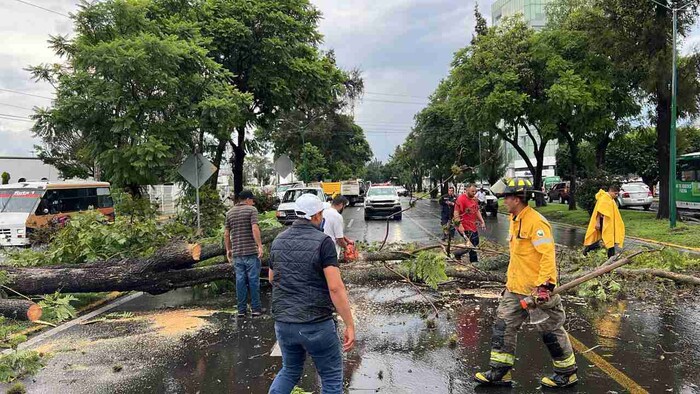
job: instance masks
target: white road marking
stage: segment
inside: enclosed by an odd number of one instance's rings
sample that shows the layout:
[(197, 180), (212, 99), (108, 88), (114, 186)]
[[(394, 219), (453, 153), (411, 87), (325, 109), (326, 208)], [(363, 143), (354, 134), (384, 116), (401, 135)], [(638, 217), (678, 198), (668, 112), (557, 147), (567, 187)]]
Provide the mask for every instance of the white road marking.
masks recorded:
[(270, 356), (273, 357), (282, 357), (282, 354), (281, 349), (278, 342), (276, 341), (271, 350)]
[(348, 224), (347, 227), (349, 230), (350, 226), (351, 228), (354, 222), (354, 219), (351, 219)]
[(361, 211), (362, 208), (357, 208), (357, 212)]

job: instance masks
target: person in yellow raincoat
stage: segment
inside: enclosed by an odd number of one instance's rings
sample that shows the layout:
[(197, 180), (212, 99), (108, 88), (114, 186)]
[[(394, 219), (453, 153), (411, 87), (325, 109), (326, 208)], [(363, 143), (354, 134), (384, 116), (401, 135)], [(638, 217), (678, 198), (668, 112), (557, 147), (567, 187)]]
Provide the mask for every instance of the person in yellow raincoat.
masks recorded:
[(611, 185), (607, 192), (601, 189), (596, 195), (596, 204), (588, 226), (584, 241), (584, 249), (583, 254), (586, 255), (590, 251), (600, 248), (600, 240), (607, 251), (609, 258), (615, 255), (616, 247), (622, 248), (624, 246), (625, 228), (619, 209), (616, 202), (619, 192), (619, 186), (615, 185)]

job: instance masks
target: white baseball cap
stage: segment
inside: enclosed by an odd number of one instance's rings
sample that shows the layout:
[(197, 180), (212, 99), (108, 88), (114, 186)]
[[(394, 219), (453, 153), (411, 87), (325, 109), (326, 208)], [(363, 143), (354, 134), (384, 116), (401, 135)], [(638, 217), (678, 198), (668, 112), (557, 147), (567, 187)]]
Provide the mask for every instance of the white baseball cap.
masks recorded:
[(299, 216), (304, 218), (311, 221), (312, 216), (330, 207), (330, 204), (322, 202), (315, 194), (307, 193), (300, 196), (295, 202), (296, 206), (295, 210), (300, 214)]

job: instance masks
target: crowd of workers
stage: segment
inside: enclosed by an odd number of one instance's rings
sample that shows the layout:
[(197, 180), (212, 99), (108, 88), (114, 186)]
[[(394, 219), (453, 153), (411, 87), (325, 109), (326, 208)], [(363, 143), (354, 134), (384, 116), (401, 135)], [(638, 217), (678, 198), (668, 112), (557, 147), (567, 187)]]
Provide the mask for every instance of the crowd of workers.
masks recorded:
[[(321, 381), (323, 393), (343, 393), (343, 364), (342, 351), (351, 351), (355, 342), (355, 326), (339, 264), (343, 250), (352, 246), (352, 241), (345, 236), (342, 213), (349, 200), (338, 195), (330, 204), (322, 202), (314, 194), (304, 194), (296, 200), (296, 208), (299, 219), (288, 229), (279, 234), (271, 244), (268, 278), (272, 286), (271, 312), (275, 322), (275, 332), (282, 354), (283, 365), (269, 389), (270, 393), (290, 393), (301, 378), (307, 354), (312, 358)], [(578, 382), (576, 360), (564, 325), (566, 316), (560, 295), (552, 293), (558, 284), (558, 274), (555, 259), (555, 244), (550, 223), (529, 204), (535, 193), (529, 180), (516, 178), (502, 181), (500, 194), (509, 213), (509, 262), (505, 287), (501, 294), (492, 331), (489, 369), (475, 374), (474, 380), (482, 385), (512, 385), (511, 371), (516, 361), (515, 352), (517, 333), (529, 317), (529, 311), (522, 301), (527, 297), (533, 297), (537, 308), (547, 315), (547, 320), (535, 323), (552, 360), (554, 374), (542, 378), (541, 385), (553, 388), (570, 387)], [(238, 317), (246, 316), (248, 309), (247, 301), (250, 294), (252, 316), (258, 316), (265, 312), (260, 303), (259, 277), (263, 248), (252, 192), (244, 191), (238, 195), (238, 203), (226, 214), (225, 243), (228, 259), (235, 266), (238, 309)], [(458, 197), (452, 187), (439, 200), (442, 210), (441, 221), (446, 239), (459, 235), (467, 246), (470, 263), (478, 262), (479, 228), (484, 229), (486, 225), (481, 213), (476, 185), (468, 185)], [(609, 257), (614, 257), (624, 241), (624, 224), (615, 202), (619, 188), (612, 184), (607, 191), (600, 190), (596, 196), (597, 201), (584, 242), (584, 254), (601, 247), (606, 249)], [(342, 339), (338, 336), (336, 313), (342, 320), (344, 327)]]

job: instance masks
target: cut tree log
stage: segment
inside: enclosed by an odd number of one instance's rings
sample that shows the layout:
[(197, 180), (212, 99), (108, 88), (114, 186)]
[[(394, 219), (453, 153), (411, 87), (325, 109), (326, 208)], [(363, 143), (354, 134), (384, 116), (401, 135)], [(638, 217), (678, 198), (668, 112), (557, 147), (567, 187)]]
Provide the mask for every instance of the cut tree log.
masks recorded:
[(700, 285), (700, 278), (688, 275), (681, 274), (669, 271), (658, 269), (645, 268), (643, 269), (618, 269), (616, 272), (624, 276), (640, 276), (649, 275), (661, 278), (673, 280), (675, 282), (680, 284), (695, 285)]
[(42, 315), (42, 308), (37, 304), (31, 301), (22, 299), (0, 299), (0, 315), (12, 319), (26, 321), (35, 321), (40, 319)]

